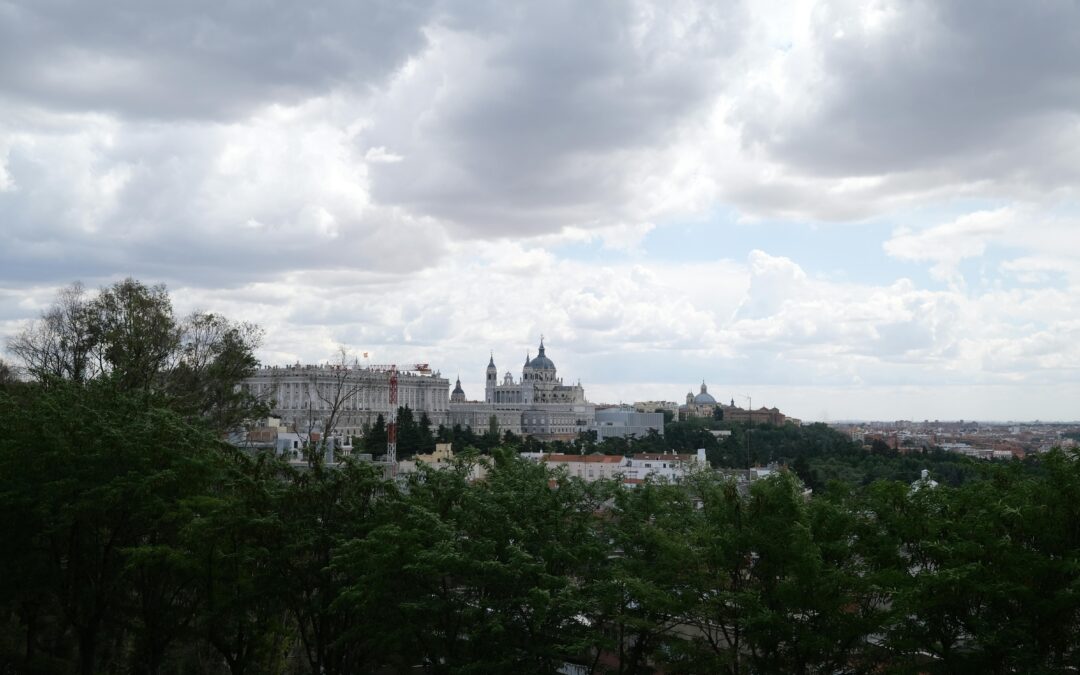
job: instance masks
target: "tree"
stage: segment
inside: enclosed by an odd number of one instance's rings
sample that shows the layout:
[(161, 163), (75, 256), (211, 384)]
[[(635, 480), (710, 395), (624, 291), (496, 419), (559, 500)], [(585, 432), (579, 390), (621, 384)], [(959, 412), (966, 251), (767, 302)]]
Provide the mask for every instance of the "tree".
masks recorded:
[(575, 440), (575, 445), (579, 454), (590, 454), (596, 450), (598, 432), (595, 430), (579, 431)]
[(436, 442), (442, 443), (453, 442), (452, 430), (448, 428), (443, 424), (440, 424), (435, 433)]
[(747, 618), (747, 636), (755, 672), (837, 672), (852, 663), (855, 649), (871, 631), (859, 607), (865, 581), (847, 551), (850, 541), (848, 522), (842, 513), (822, 501), (812, 507), (802, 496), (800, 484), (792, 474), (784, 472), (753, 484), (747, 508), (749, 549), (754, 553), (750, 573), (755, 599), (752, 613)]
[(8, 387), (17, 381), (16, 373), (9, 364), (2, 359), (0, 359), (0, 388)]
[(186, 416), (202, 418), (220, 431), (235, 429), (243, 419), (264, 413), (266, 408), (237, 386), (257, 365), (254, 354), (263, 333), (253, 324), (232, 322), (219, 315), (194, 312), (181, 323), (175, 320), (170, 299), (164, 285), (148, 286), (129, 278), (102, 289), (96, 297), (90, 297), (79, 282), (61, 290), (52, 306), (39, 319), (9, 341), (8, 348), (39, 383), (57, 380), (85, 383), (106, 377), (119, 390), (153, 392), (165, 396), (170, 407)]
[(99, 338), (93, 325), (93, 314), (90, 301), (82, 284), (75, 282), (61, 289), (52, 305), (43, 312), (39, 320), (8, 340), (8, 349), (25, 367), (30, 375), (39, 380), (54, 378), (81, 382), (96, 376), (100, 367), (96, 354)]
[(196, 577), (200, 601), (196, 621), (197, 632), (220, 653), (233, 675), (249, 672), (279, 672), (293, 628), (287, 617), (287, 596), (283, 579), (288, 569), (286, 554), (288, 540), (282, 503), (291, 473), (280, 460), (269, 455), (249, 456), (239, 451), (228, 455), (228, 468), (219, 491), (192, 500), (191, 507), (199, 514), (184, 528), (183, 541)]
[[(343, 417), (355, 406), (355, 402), (365, 388), (364, 381), (355, 376), (359, 365), (355, 358), (351, 359), (347, 349), (343, 346), (339, 346), (337, 360), (321, 368), (311, 370), (309, 380), (306, 386), (309, 393), (307, 402), (308, 418), (297, 430), (306, 437), (310, 452), (316, 452), (320, 456), (325, 452), (327, 443), (333, 438), (337, 437), (337, 429)], [(317, 429), (321, 432), (321, 440), (317, 448), (311, 441), (312, 436)]]
[(420, 417), (417, 423), (418, 445), (418, 452), (427, 453), (432, 453), (435, 449), (435, 436), (432, 431), (432, 423), (426, 411), (421, 413)]
[(378, 414), (375, 422), (367, 432), (363, 436), (362, 443), (364, 451), (374, 456), (385, 454), (387, 445), (387, 431), (385, 419), (382, 414)]
[(598, 502), (580, 481), (559, 480), (556, 491), (548, 487), (551, 476), (544, 466), (498, 452), (484, 482), (470, 484), (470, 459), (460, 459), (448, 470), (420, 470), (386, 508), (380, 524), (363, 539), (348, 543), (341, 561), (345, 574), (353, 579), (338, 602), (368, 623), (355, 637), (385, 651), (382, 658), (402, 671), (424, 663), (432, 673), (554, 672), (570, 652), (575, 652), (585, 626), (576, 619), (582, 608), (575, 584), (585, 560), (594, 557), (599, 568), (605, 556), (597, 554), (593, 519)]
[(399, 458), (406, 458), (414, 456), (420, 449), (421, 442), (420, 433), (411, 409), (407, 406), (398, 408), (397, 415), (397, 450)]
[(133, 279), (128, 278), (102, 290), (98, 296), (89, 303), (91, 334), (97, 343), (98, 370), (109, 374), (120, 389), (150, 391), (160, 382), (159, 376), (175, 364), (181, 352), (181, 330), (174, 318), (171, 301), (164, 285), (147, 286)]
[(683, 646), (684, 652), (680, 659), (683, 669), (739, 674), (744, 671), (744, 661), (748, 652), (750, 618), (758, 609), (758, 598), (754, 590), (752, 569), (755, 553), (752, 546), (750, 530), (751, 524), (746, 502), (741, 496), (735, 483), (702, 474), (693, 476), (692, 491), (701, 501), (703, 507), (688, 519), (693, 528), (687, 540), (696, 553), (693, 557), (696, 564), (688, 565), (690, 601), (685, 606), (685, 620), (699, 631), (699, 636)]
[(281, 511), (285, 528), (284, 554), (287, 564), (282, 576), (287, 606), (296, 628), (296, 634), (312, 673), (340, 674), (366, 671), (371, 658), (369, 642), (349, 640), (356, 634), (357, 623), (363, 619), (351, 607), (336, 602), (350, 581), (341, 567), (333, 563), (341, 555), (343, 543), (364, 541), (375, 524), (379, 500), (393, 498), (394, 486), (384, 479), (381, 468), (345, 457), (336, 468), (330, 469), (318, 462), (295, 475), (285, 492)]
[(669, 649), (680, 642), (674, 629), (685, 621), (686, 585), (684, 573), (693, 563), (688, 534), (693, 506), (688, 493), (678, 485), (646, 481), (635, 489), (614, 489), (612, 513), (600, 523), (600, 538), (609, 543), (608, 560), (587, 572), (584, 591), (593, 638), (594, 670), (602, 655), (615, 656), (620, 674), (651, 672), (651, 663), (667, 661)]
[(5, 568), (37, 570), (21, 579), (36, 584), (19, 592), (58, 610), (56, 618), (76, 636), (79, 673), (95, 673), (104, 666), (101, 648), (129, 628), (136, 630), (143, 665), (152, 671), (183, 624), (171, 615), (184, 612), (183, 602), (130, 606), (130, 599), (148, 599), (151, 588), (175, 588), (176, 571), (158, 556), (187, 515), (180, 505), (189, 495), (203, 491), (214, 477), (216, 439), (203, 428), (189, 424), (171, 410), (156, 406), (154, 396), (141, 392), (118, 391), (107, 380), (83, 386), (73, 382), (53, 381), (49, 387), (24, 391), (18, 399), (0, 396), (0, 416), (6, 432), (0, 438), (0, 515), (6, 542), (18, 542), (18, 549), (6, 548)]
[(244, 420), (265, 416), (270, 410), (264, 401), (258, 401), (243, 387), (237, 386), (259, 366), (253, 352), (262, 342), (263, 330), (254, 324), (234, 322), (220, 315), (210, 313), (194, 312), (180, 326), (180, 339), (174, 365), (164, 373), (164, 389), (173, 401), (173, 406), (186, 414), (204, 419), (215, 429), (230, 430), (238, 428)]

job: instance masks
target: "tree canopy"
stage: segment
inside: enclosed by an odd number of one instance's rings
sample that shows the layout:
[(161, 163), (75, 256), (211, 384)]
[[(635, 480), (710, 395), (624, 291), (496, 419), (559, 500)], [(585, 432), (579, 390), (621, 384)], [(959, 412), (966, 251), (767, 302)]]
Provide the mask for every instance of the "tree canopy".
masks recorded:
[[(1055, 450), (1023, 463), (959, 465), (959, 480), (948, 479), (946, 459), (862, 451), (823, 427), (733, 429), (730, 438), (716, 438), (706, 424), (673, 425), (670, 436), (626, 440), (621, 451), (674, 443), (704, 444), (714, 461), (737, 463), (748, 433), (765, 458), (795, 458), (788, 469), (748, 485), (706, 469), (674, 482), (583, 481), (522, 458), (517, 451), (539, 447), (534, 439), (441, 427), (436, 436), (458, 447), (452, 464), (393, 479), (381, 464), (351, 458), (295, 468), (273, 456), (222, 443), (221, 432), (249, 407), (228, 385), (252, 364), (250, 347), (256, 331), (212, 315), (175, 323), (164, 291), (128, 280), (92, 299), (73, 286), (25, 337), (31, 382), (0, 382), (0, 671), (36, 673), (447, 673), (554, 673), (571, 665), (586, 673), (1054, 673), (1075, 670), (1080, 649), (1080, 453)], [(398, 412), (402, 447), (424, 452), (435, 440), (428, 421), (405, 408)], [(928, 462), (938, 487), (908, 481), (909, 462)], [(381, 420), (367, 434), (384, 445), (386, 424)], [(584, 435), (577, 448), (606, 446)], [(806, 483), (833, 479), (810, 494)]]

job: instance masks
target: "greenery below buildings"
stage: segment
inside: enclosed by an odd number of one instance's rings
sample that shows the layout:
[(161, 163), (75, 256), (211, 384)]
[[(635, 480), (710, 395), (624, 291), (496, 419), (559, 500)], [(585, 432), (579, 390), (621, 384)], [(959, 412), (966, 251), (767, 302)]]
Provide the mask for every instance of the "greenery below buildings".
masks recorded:
[[(717, 465), (742, 465), (748, 433), (752, 462), (783, 461), (793, 469), (740, 489), (717, 472), (703, 471), (676, 485), (648, 482), (631, 489), (610, 482), (585, 483), (516, 456), (540, 444), (489, 430), (434, 430), (416, 419), (400, 442), (420, 451), (439, 437), (467, 449), (450, 470), (421, 469), (401, 482), (387, 479), (378, 465), (348, 459), (329, 469), (316, 451), (300, 470), (271, 455), (249, 454), (220, 441), (233, 420), (262, 412), (252, 400), (226, 394), (251, 355), (250, 342), (236, 334), (185, 367), (186, 330), (173, 321), (155, 358), (120, 332), (86, 331), (96, 359), (93, 369), (42, 373), (32, 382), (0, 380), (0, 673), (551, 673), (570, 661), (593, 673), (1067, 673), (1080, 659), (1080, 465), (1076, 455), (1056, 451), (1025, 462), (983, 463), (933, 453), (915, 456), (866, 451), (824, 426), (732, 429), (731, 438), (716, 438), (704, 422), (671, 424), (665, 437), (595, 444), (587, 437), (551, 450), (619, 452), (706, 449)], [(167, 303), (145, 303), (134, 285), (127, 302), (103, 309), (115, 331), (138, 320), (171, 321)], [(486, 479), (470, 483), (470, 463), (490, 463)], [(940, 486), (910, 483), (925, 466)], [(821, 488), (808, 498), (796, 473)]]
[(551, 672), (569, 660), (596, 672), (742, 673), (777, 672), (1055, 672), (1079, 656), (1080, 568), (1080, 462), (1059, 452), (1039, 458), (1037, 471), (1022, 464), (987, 467), (982, 480), (913, 491), (905, 481), (832, 488), (808, 500), (790, 472), (754, 483), (747, 497), (716, 473), (703, 471), (680, 485), (647, 483), (631, 490), (605, 481), (586, 485), (497, 448), (486, 481), (468, 482), (468, 457), (450, 471), (422, 471), (401, 484), (385, 479), (375, 465), (348, 460), (331, 470), (318, 461), (301, 471), (269, 456), (250, 456), (218, 441), (214, 431), (177, 413), (155, 394), (122, 391), (105, 381), (16, 388), (0, 395), (0, 526), (4, 540), (0, 581), (0, 658), (12, 672), (291, 673), (405, 672), (417, 665), (432, 673)]

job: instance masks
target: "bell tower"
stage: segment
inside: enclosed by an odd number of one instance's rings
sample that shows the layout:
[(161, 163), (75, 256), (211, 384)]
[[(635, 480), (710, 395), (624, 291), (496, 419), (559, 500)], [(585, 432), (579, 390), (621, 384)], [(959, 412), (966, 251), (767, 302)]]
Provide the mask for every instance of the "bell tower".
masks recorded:
[(485, 388), (485, 401), (488, 403), (495, 403), (495, 388), (497, 384), (497, 370), (493, 360), (493, 352), (489, 359), (489, 363), (486, 369)]

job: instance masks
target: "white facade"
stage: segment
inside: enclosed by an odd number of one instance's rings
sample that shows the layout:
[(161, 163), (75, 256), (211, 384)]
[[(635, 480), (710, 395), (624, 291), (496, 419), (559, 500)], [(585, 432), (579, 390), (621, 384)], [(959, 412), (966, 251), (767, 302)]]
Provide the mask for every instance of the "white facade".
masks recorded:
[(564, 468), (570, 476), (581, 478), (587, 482), (603, 479), (612, 479), (625, 475), (630, 464), (630, 460), (620, 455), (600, 455), (596, 454), (588, 455), (546, 454), (539, 459), (550, 468), (555, 469)]
[(529, 435), (544, 439), (575, 439), (578, 433), (589, 430), (595, 422), (595, 407), (586, 400), (583, 388), (580, 384), (567, 385), (558, 377), (555, 365), (546, 355), (545, 347), (541, 339), (538, 356), (532, 359), (527, 357), (518, 381), (509, 370), (500, 378), (492, 354), (485, 372), (485, 401), (467, 401), (458, 381), (449, 404), (449, 423), (471, 428), (479, 434), (489, 429), (490, 420), (494, 416), (500, 432), (509, 431), (521, 435)]
[(692, 471), (709, 467), (704, 449), (698, 449), (696, 454), (655, 453), (641, 453), (633, 455), (630, 459), (626, 473), (627, 479), (634, 479), (643, 480), (651, 476), (669, 481), (674, 481), (686, 475)]
[[(281, 418), (284, 423), (300, 428), (320, 428), (330, 413), (335, 401), (339, 402), (338, 419), (334, 433), (344, 437), (360, 435), (364, 426), (373, 424), (380, 413), (387, 420), (390, 412), (388, 372), (369, 368), (328, 365), (292, 365), (262, 367), (240, 385), (260, 399), (269, 403), (273, 415)], [(447, 423), (449, 381), (438, 374), (398, 372), (398, 407), (409, 407), (417, 419), (425, 412), (434, 426)]]

